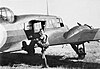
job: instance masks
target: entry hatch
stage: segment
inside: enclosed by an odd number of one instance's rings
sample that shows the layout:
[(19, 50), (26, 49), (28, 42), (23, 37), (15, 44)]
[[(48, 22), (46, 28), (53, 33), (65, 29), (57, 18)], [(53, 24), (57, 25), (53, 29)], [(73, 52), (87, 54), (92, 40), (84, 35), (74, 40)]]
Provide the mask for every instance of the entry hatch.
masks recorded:
[(24, 24), (24, 30), (27, 36), (27, 37), (29, 40), (39, 38), (40, 37), (39, 33), (40, 29), (43, 29), (44, 31), (45, 21), (36, 20), (32, 20)]

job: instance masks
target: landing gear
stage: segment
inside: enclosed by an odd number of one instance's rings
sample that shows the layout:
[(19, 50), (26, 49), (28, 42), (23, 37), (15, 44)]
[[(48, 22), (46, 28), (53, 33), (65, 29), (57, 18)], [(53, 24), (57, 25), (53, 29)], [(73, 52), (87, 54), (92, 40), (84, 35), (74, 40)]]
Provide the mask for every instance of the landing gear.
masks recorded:
[(29, 55), (31, 55), (35, 53), (35, 51), (34, 46), (28, 45), (27, 45), (26, 41), (23, 41), (22, 44), (22, 50), (23, 50), (27, 51)]
[(82, 46), (84, 46), (79, 48), (79, 45), (71, 44), (71, 45), (74, 50), (78, 55), (79, 60), (80, 59), (84, 59), (86, 54), (85, 51), (85, 47), (83, 43)]

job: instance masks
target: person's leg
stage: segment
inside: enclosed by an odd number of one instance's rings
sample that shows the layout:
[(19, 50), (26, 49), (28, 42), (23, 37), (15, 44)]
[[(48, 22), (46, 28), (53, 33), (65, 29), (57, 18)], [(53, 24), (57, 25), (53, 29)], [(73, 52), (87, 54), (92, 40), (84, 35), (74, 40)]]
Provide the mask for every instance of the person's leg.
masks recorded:
[(42, 48), (42, 52), (41, 50), (42, 54), (42, 64), (43, 64), (42, 68), (46, 67), (47, 69), (49, 67), (47, 63), (47, 60), (45, 54), (46, 49)]
[(27, 50), (29, 51), (27, 51), (29, 55), (33, 55), (35, 52), (35, 51), (34, 47), (36, 42), (33, 40), (31, 40), (30, 44), (27, 46)]

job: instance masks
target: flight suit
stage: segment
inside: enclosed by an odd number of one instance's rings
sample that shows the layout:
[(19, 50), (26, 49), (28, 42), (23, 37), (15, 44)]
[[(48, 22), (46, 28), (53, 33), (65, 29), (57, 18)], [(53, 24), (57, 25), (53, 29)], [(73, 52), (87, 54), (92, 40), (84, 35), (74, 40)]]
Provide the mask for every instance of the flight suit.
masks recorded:
[(42, 48), (41, 53), (42, 51), (42, 57), (43, 63), (43, 67), (48, 67), (47, 62), (45, 55), (45, 52), (48, 47), (49, 43), (48, 42), (48, 36), (41, 31), (40, 32), (41, 34), (39, 35), (41, 35), (38, 42), (37, 43), (38, 46)]

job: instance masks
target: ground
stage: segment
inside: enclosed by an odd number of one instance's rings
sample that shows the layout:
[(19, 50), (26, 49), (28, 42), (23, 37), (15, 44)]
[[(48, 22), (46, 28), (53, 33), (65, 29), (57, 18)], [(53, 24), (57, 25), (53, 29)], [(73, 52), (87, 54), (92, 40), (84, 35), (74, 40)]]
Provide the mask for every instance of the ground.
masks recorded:
[[(49, 47), (46, 52), (46, 58), (47, 56), (48, 65), (51, 67), (48, 69), (100, 69), (100, 43), (98, 42), (92, 42), (88, 43), (85, 43), (86, 53), (87, 53), (85, 58), (83, 60), (79, 60), (77, 59), (77, 55), (71, 47), (70, 45), (60, 45)], [(36, 54), (34, 55), (27, 55), (26, 51), (25, 53), (21, 51), (21, 54), (20, 52), (12, 53), (6, 53), (0, 54), (0, 69), (7, 69), (5, 68), (10, 69), (40, 69), (42, 65), (40, 64), (42, 64), (41, 57), (41, 49), (39, 48), (36, 49)]]

